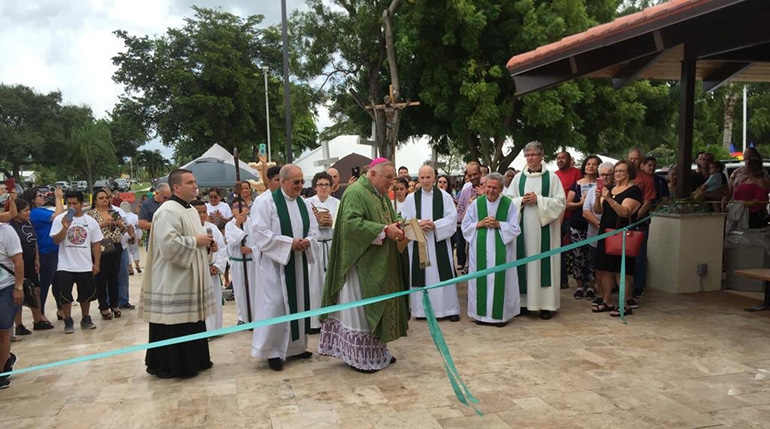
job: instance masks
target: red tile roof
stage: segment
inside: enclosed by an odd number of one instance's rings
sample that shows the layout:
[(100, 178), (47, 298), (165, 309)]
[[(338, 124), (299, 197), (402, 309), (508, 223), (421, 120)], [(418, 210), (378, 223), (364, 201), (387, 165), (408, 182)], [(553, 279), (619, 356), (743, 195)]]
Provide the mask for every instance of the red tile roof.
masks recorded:
[(721, 4), (727, 5), (736, 1), (714, 0), (671, 0), (636, 13), (618, 18), (608, 23), (593, 27), (586, 31), (566, 37), (561, 40), (513, 57), (507, 62), (507, 67), (511, 73), (525, 71), (530, 65), (535, 66), (538, 61), (557, 54), (569, 52), (574, 54), (600, 43), (602, 39), (616, 37), (624, 33), (637, 33), (632, 30), (644, 32), (652, 31), (659, 27), (656, 23), (669, 16), (676, 21), (676, 15), (680, 15), (684, 19), (692, 17), (691, 10), (711, 3), (717, 7)]

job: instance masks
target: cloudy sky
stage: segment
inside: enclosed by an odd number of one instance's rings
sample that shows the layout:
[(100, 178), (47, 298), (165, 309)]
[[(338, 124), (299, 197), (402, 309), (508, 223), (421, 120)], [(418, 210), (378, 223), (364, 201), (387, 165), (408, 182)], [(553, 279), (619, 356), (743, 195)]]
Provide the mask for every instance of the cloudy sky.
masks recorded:
[[(97, 117), (103, 117), (105, 112), (111, 110), (122, 90), (111, 78), (115, 69), (110, 59), (123, 48), (122, 43), (111, 33), (120, 28), (133, 35), (161, 35), (169, 28), (182, 26), (184, 16), (192, 16), (191, 5), (222, 9), (241, 16), (260, 14), (265, 16), (264, 24), (280, 23), (281, 13), (280, 0), (201, 0), (195, 1), (179, 0), (0, 0), (0, 82), (7, 84), (23, 84), (41, 92), (60, 90), (66, 103), (90, 105)], [(289, 11), (303, 7), (303, 0), (286, 0)], [(172, 151), (156, 142), (146, 145), (152, 149), (160, 149), (169, 158)], [(322, 127), (328, 124), (328, 118), (321, 117), (318, 126)]]

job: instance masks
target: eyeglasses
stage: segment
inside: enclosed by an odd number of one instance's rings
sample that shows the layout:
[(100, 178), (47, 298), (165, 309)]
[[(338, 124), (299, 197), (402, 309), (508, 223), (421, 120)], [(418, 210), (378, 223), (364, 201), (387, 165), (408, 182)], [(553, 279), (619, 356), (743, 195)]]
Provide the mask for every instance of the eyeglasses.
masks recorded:
[(331, 185), (327, 183), (318, 183), (317, 182), (316, 187), (328, 187)]
[(296, 179), (298, 180), (289, 181), (295, 186), (296, 186), (300, 185), (304, 183), (304, 179)]
[(444, 180), (439, 180), (438, 183), (441, 184), (445, 184), (448, 182)]
[(620, 173), (627, 173), (627, 170), (623, 170), (615, 169), (614, 172), (615, 174)]
[(600, 174), (601, 177), (610, 177), (613, 175), (609, 173), (604, 173), (606, 174)]

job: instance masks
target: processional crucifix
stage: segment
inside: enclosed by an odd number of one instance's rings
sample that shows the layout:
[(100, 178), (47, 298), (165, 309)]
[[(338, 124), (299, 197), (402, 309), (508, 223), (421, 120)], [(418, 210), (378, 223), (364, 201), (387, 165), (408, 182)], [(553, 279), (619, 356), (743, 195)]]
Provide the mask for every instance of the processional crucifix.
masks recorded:
[(405, 102), (400, 102), (392, 103), (393, 87), (391, 84), (389, 94), (383, 97), (383, 104), (369, 105), (364, 105), (357, 93), (351, 88), (349, 91), (359, 105), (361, 107), (367, 111), (373, 122), (373, 144), (379, 148), (379, 155), (389, 159), (395, 161), (395, 148), (398, 136), (398, 130), (403, 109), (412, 106), (419, 106), (421, 102), (408, 100)]

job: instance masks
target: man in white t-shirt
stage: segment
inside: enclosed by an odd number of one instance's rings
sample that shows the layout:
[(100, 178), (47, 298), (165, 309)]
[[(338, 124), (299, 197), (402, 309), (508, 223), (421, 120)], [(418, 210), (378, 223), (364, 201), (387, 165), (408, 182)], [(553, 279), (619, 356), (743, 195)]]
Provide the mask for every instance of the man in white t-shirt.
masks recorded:
[(74, 332), (74, 322), (71, 316), (71, 304), (74, 299), (72, 293), (73, 284), (77, 283), (78, 295), (82, 315), (81, 328), (88, 330), (96, 328), (89, 314), (90, 302), (96, 299), (96, 286), (94, 276), (99, 272), (101, 253), (100, 245), (103, 235), (96, 220), (84, 214), (82, 208), (84, 199), (81, 191), (69, 191), (64, 195), (69, 210), (57, 216), (54, 220), (51, 228), (50, 235), (59, 247), (59, 256), (57, 270), (57, 280), (60, 286), (60, 292), (65, 325), (65, 333), (70, 334)]
[[(0, 224), (0, 262), (6, 269), (0, 267), (0, 362), (3, 366), (0, 372), (8, 372), (13, 370), (13, 365), (16, 361), (16, 356), (10, 353), (10, 345), (15, 314), (19, 309), (24, 297), (23, 289), (24, 271), (21, 242), (14, 229), (8, 224)], [(2, 376), (0, 380), (0, 390), (10, 386), (10, 376)]]

